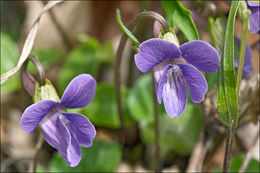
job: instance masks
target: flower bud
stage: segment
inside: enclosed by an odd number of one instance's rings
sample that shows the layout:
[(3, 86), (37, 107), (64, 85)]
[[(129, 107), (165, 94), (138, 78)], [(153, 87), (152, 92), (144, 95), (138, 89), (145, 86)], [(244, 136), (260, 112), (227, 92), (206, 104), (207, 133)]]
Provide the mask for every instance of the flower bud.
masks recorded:
[(58, 102), (60, 101), (60, 99), (56, 91), (56, 90), (52, 84), (47, 78), (46, 80), (46, 84), (42, 86), (41, 87), (37, 81), (35, 87), (35, 92), (33, 97), (34, 101), (34, 103), (38, 102), (42, 100), (52, 100)]
[(173, 43), (177, 46), (179, 47), (179, 42), (177, 37), (175, 33), (173, 32), (175, 31), (170, 31), (166, 33), (160, 38), (162, 39)]

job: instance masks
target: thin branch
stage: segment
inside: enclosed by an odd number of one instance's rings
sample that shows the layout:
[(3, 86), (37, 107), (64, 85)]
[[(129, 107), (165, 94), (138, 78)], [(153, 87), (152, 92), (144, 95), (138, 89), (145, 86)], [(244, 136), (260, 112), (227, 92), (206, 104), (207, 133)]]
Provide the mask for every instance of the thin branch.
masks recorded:
[(22, 52), (20, 56), (19, 60), (16, 66), (7, 72), (1, 75), (1, 78), (0, 83), (3, 84), (7, 79), (13, 75), (21, 68), (23, 64), (27, 59), (28, 58), (33, 46), (37, 32), (39, 24), (40, 19), (41, 17), (44, 13), (52, 8), (57, 5), (57, 4), (62, 2), (62, 0), (58, 0), (56, 1), (50, 1), (43, 7), (38, 16), (34, 22), (28, 34), (23, 47)]
[(229, 126), (228, 129), (228, 131), (226, 139), (226, 146), (225, 155), (223, 168), (223, 172), (225, 173), (229, 172), (230, 160), (231, 156), (232, 148), (233, 141), (236, 129), (236, 126)]
[[(73, 48), (73, 45), (71, 41), (67, 35), (65, 31), (57, 19), (52, 10), (49, 10), (49, 14), (51, 19), (52, 20), (54, 25), (60, 34), (62, 40), (67, 49), (69, 50)], [(46, 4), (46, 2), (44, 1), (41, 2), (44, 4)]]
[(32, 172), (35, 173), (36, 172), (37, 164), (37, 160), (41, 149), (44, 141), (44, 139), (41, 133), (40, 133), (35, 149), (36, 153), (34, 159), (33, 158), (33, 163)]

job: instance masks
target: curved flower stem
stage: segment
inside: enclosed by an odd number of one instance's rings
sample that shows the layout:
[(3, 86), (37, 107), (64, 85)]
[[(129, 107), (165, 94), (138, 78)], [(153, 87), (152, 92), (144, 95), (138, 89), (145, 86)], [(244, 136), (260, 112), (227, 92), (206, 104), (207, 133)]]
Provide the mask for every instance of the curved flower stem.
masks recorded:
[(245, 21), (242, 22), (242, 37), (240, 50), (239, 61), (237, 72), (236, 86), (237, 88), (236, 87), (237, 96), (239, 96), (240, 85), (242, 77), (242, 74), (244, 62), (245, 57), (246, 43), (247, 36), (249, 29), (249, 16), (248, 16)]
[(27, 66), (28, 64), (28, 60), (32, 61), (32, 62), (34, 65), (37, 71), (39, 79), (39, 81), (38, 81), (41, 86), (44, 85), (45, 85), (46, 80), (45, 82), (46, 77), (45, 76), (45, 72), (43, 67), (38, 59), (39, 58), (34, 57), (36, 56), (30, 55), (29, 56), (27, 60), (24, 64), (23, 69), (22, 67), (22, 71), (26, 71)]
[[(126, 42), (128, 38), (127, 35), (124, 34), (121, 38), (117, 52), (116, 57), (114, 72), (115, 95), (116, 96), (117, 108), (120, 120), (120, 124), (121, 138), (123, 142), (123, 145), (125, 142), (125, 131), (124, 120), (121, 102), (120, 85), (121, 85), (120, 80), (120, 68), (122, 57), (123, 52), (125, 47)], [(128, 27), (131, 33), (139, 20), (146, 17), (152, 18), (159, 21), (162, 25), (165, 32), (167, 32), (169, 29), (168, 25), (165, 19), (159, 14), (155, 12), (151, 11), (144, 11), (137, 15), (130, 23)], [(158, 121), (154, 122), (157, 124), (155, 130), (158, 132), (155, 132), (159, 134), (158, 123)], [(156, 148), (156, 155), (159, 155), (159, 144), (158, 146), (157, 144), (158, 148)], [(155, 113), (156, 118), (157, 117), (157, 113)], [(157, 111), (157, 108), (154, 109)], [(156, 98), (154, 98), (155, 100), (156, 102)], [(159, 168), (158, 164), (157, 167), (158, 168)], [(159, 136), (160, 135), (156, 136), (159, 137)], [(158, 161), (157, 164), (159, 163)]]
[(234, 126), (229, 126), (228, 129), (228, 131), (226, 139), (226, 143), (225, 156), (224, 160), (223, 171), (224, 173), (228, 173), (229, 172), (230, 158), (231, 158), (232, 146), (233, 141), (236, 129), (236, 126), (232, 125)]
[(36, 171), (37, 163), (37, 159), (39, 155), (41, 149), (44, 141), (44, 139), (41, 133), (40, 132), (39, 136), (35, 149), (36, 153), (34, 158), (33, 161), (33, 166), (32, 170), (34, 170), (31, 172), (35, 173)]

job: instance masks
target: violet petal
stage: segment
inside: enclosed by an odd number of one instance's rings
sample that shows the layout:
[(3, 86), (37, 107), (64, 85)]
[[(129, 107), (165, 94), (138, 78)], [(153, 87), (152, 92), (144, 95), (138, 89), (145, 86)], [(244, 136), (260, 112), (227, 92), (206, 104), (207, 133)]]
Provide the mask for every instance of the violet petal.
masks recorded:
[(62, 113), (70, 123), (69, 122), (72, 131), (75, 135), (79, 144), (85, 147), (88, 147), (92, 145), (92, 141), (95, 137), (96, 136), (96, 132), (95, 128), (89, 120), (88, 118), (83, 115), (76, 113)]
[(204, 76), (201, 72), (191, 65), (187, 64), (178, 64), (178, 65), (181, 69), (182, 73), (188, 84), (190, 91), (190, 96), (191, 100), (195, 103), (199, 103), (203, 101), (204, 99), (204, 97), (208, 89), (207, 81), (206, 80)]
[(211, 45), (204, 41), (196, 40), (188, 42), (180, 46), (180, 49), (182, 53), (183, 58), (188, 62), (196, 67), (200, 70), (206, 73), (211, 73), (215, 72), (219, 69), (220, 63), (220, 57), (216, 49), (211, 46)]
[(51, 112), (40, 124), (41, 129), (45, 139), (49, 145), (58, 150), (61, 155), (68, 164), (71, 165), (71, 161), (68, 158), (68, 153), (67, 151), (70, 144), (71, 146), (71, 137), (70, 133), (68, 129), (65, 125), (60, 119), (59, 116), (60, 116), (59, 113), (55, 112)]
[[(251, 48), (247, 43), (246, 46), (245, 55), (243, 68), (242, 75), (243, 78), (249, 78), (251, 73), (253, 72), (253, 65), (251, 57), (252, 59), (252, 52)], [(237, 58), (234, 58), (234, 64), (235, 70), (237, 70), (239, 61), (238, 60)], [(238, 37), (235, 37), (238, 44), (238, 48), (240, 49), (241, 41)]]
[(170, 42), (157, 38), (154, 38), (147, 40), (142, 43), (139, 48), (140, 48), (140, 53), (139, 53), (135, 55), (135, 62), (138, 69), (143, 72), (147, 72), (153, 68), (155, 66), (160, 63), (164, 60), (168, 58), (179, 58), (181, 55), (181, 53), (178, 47), (174, 44)]
[[(154, 67), (154, 77), (155, 91), (159, 90), (158, 89), (159, 84), (162, 76), (164, 72), (164, 68), (169, 64), (168, 61), (163, 61), (163, 62), (159, 64)], [(158, 101), (161, 105), (161, 99), (159, 100), (158, 98)]]
[(27, 133), (31, 133), (45, 116), (46, 115), (54, 108), (58, 105), (58, 103), (51, 100), (44, 100), (39, 102), (38, 102), (28, 107), (27, 107), (22, 116), (20, 123), (21, 128)]
[(256, 3), (252, 1), (248, 0), (247, 1), (247, 3), (249, 7), (259, 7), (260, 5), (259, 3)]
[(91, 75), (87, 74), (81, 74), (73, 79), (69, 84), (64, 93), (61, 99), (60, 105), (65, 107), (68, 108), (78, 108), (83, 107), (89, 104), (93, 98), (95, 94), (96, 86), (96, 81)]
[(72, 134), (71, 136), (71, 142), (68, 148), (67, 153), (68, 153), (67, 157), (68, 161), (67, 161), (70, 166), (73, 167), (77, 166), (79, 163), (81, 159), (81, 152), (79, 144), (76, 140), (74, 136)]
[[(162, 92), (161, 94), (163, 99), (165, 109), (168, 115), (172, 118), (175, 116), (179, 116), (184, 110), (186, 105), (187, 99), (187, 93), (186, 82), (182, 74), (180, 68), (176, 65), (172, 65), (170, 64), (165, 67), (164, 73), (161, 80), (158, 88), (158, 92), (160, 92), (161, 92), (161, 88), (163, 87)], [(159, 94), (157, 93), (160, 98), (160, 93)]]
[(253, 33), (257, 33), (260, 29), (260, 12), (259, 10), (256, 12), (251, 14), (249, 21), (250, 27), (250, 32)]

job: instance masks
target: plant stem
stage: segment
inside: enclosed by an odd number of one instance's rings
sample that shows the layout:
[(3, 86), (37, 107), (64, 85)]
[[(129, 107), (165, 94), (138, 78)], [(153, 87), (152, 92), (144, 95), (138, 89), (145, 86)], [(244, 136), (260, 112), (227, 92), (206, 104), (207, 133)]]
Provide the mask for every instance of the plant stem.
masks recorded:
[(36, 172), (37, 164), (37, 160), (41, 149), (44, 141), (42, 134), (40, 133), (37, 143), (35, 148), (36, 152), (35, 156), (33, 160), (33, 166), (32, 170), (34, 170), (31, 172), (35, 173)]
[(237, 72), (236, 86), (237, 88), (236, 87), (237, 96), (239, 96), (240, 85), (242, 77), (242, 74), (244, 62), (245, 57), (246, 43), (247, 36), (249, 29), (249, 17), (245, 19), (246, 20), (242, 22), (243, 27), (242, 28), (242, 38), (240, 48), (239, 62)]
[(224, 160), (223, 171), (224, 173), (228, 173), (229, 171), (230, 162), (231, 156), (232, 147), (233, 139), (235, 134), (236, 126), (233, 125), (228, 127), (228, 131), (226, 139), (226, 143), (225, 156)]
[(153, 85), (153, 96), (154, 112), (154, 122), (155, 138), (155, 151), (156, 167), (156, 172), (160, 172), (160, 167), (161, 169), (160, 162), (160, 146), (159, 141), (160, 137), (159, 130), (159, 124), (158, 113), (157, 98), (155, 88), (154, 82), (155, 84), (154, 77), (154, 72), (152, 73)]

